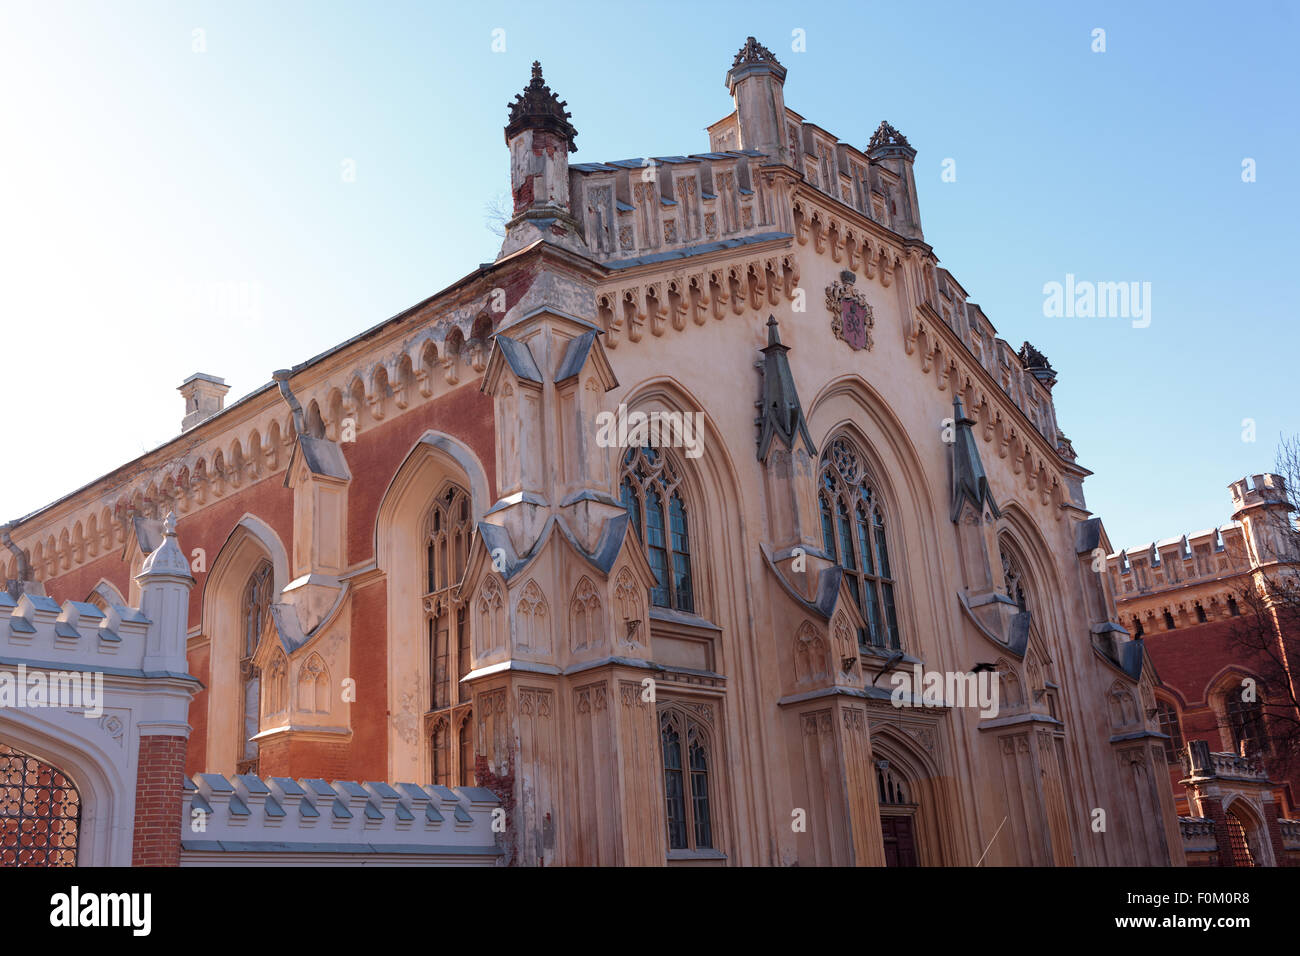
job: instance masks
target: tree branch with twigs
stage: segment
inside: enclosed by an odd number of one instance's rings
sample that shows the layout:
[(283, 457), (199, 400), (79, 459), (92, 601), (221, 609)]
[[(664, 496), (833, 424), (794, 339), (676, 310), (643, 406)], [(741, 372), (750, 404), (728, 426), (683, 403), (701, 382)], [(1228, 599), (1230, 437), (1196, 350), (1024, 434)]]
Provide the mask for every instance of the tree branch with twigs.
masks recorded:
[(1229, 633), (1229, 642), (1243, 664), (1259, 678), (1258, 697), (1262, 722), (1260, 745), (1273, 778), (1290, 777), (1300, 770), (1300, 534), (1294, 515), (1300, 512), (1300, 436), (1282, 437), (1279, 443), (1274, 470), (1284, 481), (1285, 505), (1268, 510), (1263, 518), (1266, 523), (1254, 537), (1262, 543), (1251, 563), (1256, 570), (1234, 590), (1240, 614)]

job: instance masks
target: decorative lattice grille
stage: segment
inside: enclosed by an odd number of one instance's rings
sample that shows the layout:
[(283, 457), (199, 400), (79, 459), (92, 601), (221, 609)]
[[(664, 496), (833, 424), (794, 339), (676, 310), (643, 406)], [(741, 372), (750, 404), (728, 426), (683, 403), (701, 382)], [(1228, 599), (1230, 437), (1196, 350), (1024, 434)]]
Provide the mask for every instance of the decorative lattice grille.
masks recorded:
[(78, 790), (62, 773), (32, 756), (0, 744), (0, 866), (75, 866), (77, 854), (81, 805)]

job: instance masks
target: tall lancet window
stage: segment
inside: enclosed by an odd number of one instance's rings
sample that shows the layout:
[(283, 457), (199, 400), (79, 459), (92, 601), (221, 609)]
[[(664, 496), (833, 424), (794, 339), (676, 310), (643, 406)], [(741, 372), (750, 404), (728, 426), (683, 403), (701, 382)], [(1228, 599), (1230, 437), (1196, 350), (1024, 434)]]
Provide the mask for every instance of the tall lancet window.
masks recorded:
[(1243, 753), (1248, 756), (1255, 756), (1269, 751), (1269, 742), (1265, 729), (1263, 706), (1258, 699), (1247, 700), (1243, 699), (1248, 694), (1241, 685), (1234, 685), (1224, 695), (1225, 712), (1234, 747), (1238, 753)]
[(254, 738), (260, 731), (260, 674), (252, 661), (268, 621), (272, 586), (272, 565), (264, 560), (253, 572), (244, 589), (241, 607), (242, 628), (240, 652), (240, 672), (242, 704), (241, 739), (237, 768), (238, 773), (257, 773), (258, 745)]
[(823, 455), (820, 477), (819, 501), (824, 548), (842, 568), (867, 626), (858, 636), (862, 647), (901, 649), (901, 641), (895, 603), (895, 584), (888, 546), (887, 521), (883, 503), (873, 487), (856, 448), (844, 437), (830, 443)]
[(646, 550), (647, 557), (657, 582), (651, 589), (651, 604), (694, 613), (688, 512), (677, 471), (666, 454), (652, 447), (630, 448), (624, 457), (620, 487), (620, 496), (634, 529)]
[(712, 795), (710, 784), (711, 747), (708, 731), (682, 704), (672, 704), (661, 707), (659, 715), (664, 780), (668, 850), (697, 850), (713, 848)]
[(461, 488), (452, 484), (442, 491), (429, 512), (426, 524), (426, 560), (424, 569), (428, 688), (428, 702), (425, 725), (430, 748), (430, 776), (435, 784), (447, 785), (473, 779), (474, 758), (469, 733), (453, 733), (452, 727), (464, 728), (469, 722), (469, 691), (459, 682), (470, 670), (469, 626), (460, 593), (460, 583), (465, 571), (472, 532), (472, 524), (469, 495)]

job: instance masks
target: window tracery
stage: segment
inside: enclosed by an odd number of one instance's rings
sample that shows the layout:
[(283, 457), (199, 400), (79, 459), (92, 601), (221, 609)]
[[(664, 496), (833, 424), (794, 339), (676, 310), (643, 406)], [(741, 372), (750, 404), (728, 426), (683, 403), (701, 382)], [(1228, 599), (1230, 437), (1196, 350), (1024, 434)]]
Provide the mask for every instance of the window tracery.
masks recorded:
[(260, 673), (253, 663), (253, 658), (269, 619), (272, 584), (272, 564), (263, 560), (254, 570), (246, 583), (241, 601), (240, 672), (242, 715), (237, 773), (257, 773), (258, 745), (255, 738), (260, 729)]
[(708, 730), (681, 704), (670, 704), (660, 708), (660, 731), (666, 813), (668, 846), (669, 850), (688, 850), (713, 849), (714, 843), (710, 771), (712, 754)]
[(470, 629), (460, 591), (473, 533), (469, 494), (457, 485), (449, 485), (434, 502), (427, 516), (424, 577), (426, 591), (424, 596), (429, 684), (426, 720), (430, 750), (430, 774), (435, 785), (473, 785), (474, 761), (468, 690), (460, 681), (471, 669)]
[(838, 438), (824, 451), (820, 476), (819, 501), (824, 548), (842, 568), (867, 626), (859, 635), (859, 645), (897, 650), (902, 647), (895, 603), (895, 581), (890, 561), (884, 507), (863, 468), (859, 453), (846, 438)]
[(634, 529), (645, 550), (657, 583), (651, 589), (651, 604), (693, 613), (695, 606), (692, 580), (691, 549), (687, 506), (683, 496), (679, 474), (668, 456), (661, 450), (647, 446), (629, 449), (624, 456), (620, 482), (620, 498), (628, 513)]

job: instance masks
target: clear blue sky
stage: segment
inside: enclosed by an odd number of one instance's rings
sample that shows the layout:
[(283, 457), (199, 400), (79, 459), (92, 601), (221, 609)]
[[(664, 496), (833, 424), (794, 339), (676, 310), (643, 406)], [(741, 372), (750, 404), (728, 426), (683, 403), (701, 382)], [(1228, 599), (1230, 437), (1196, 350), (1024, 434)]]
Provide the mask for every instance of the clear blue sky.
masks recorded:
[[(1275, 0), (1238, 8), (1213, 3), (846, 3), (466, 4), (382, 3), (0, 3), (0, 7), (0, 222), (0, 276), (6, 464), (0, 471), (0, 518), (18, 517), (175, 435), (183, 409), (175, 387), (194, 370), (225, 376), (234, 399), (269, 380), (272, 369), (295, 364), (416, 302), (494, 257), (499, 241), (484, 228), (484, 204), (508, 187), (505, 108), (539, 57), (551, 86), (571, 105), (581, 162), (705, 150), (705, 127), (731, 110), (722, 77), (747, 34), (755, 34), (788, 66), (787, 105), (860, 148), (882, 118), (900, 128), (915, 147), (925, 237), (1010, 343), (1031, 340), (1058, 368), (1058, 420), (1095, 476), (1084, 487), (1118, 547), (1198, 529), (1227, 520), (1229, 481), (1271, 467), (1278, 433), (1300, 431), (1295, 399), (1296, 243), (1300, 199), (1296, 5)], [(1152, 283), (1152, 325), (1140, 330), (1124, 319), (1044, 318), (1042, 286), (1070, 272), (1082, 279)], [(1244, 157), (1257, 161), (1257, 182), (1241, 182)], [(957, 182), (940, 181), (943, 159), (956, 160)], [(806, 53), (790, 50), (793, 30), (806, 31)], [(505, 30), (506, 53), (492, 53), (493, 29)], [(1106, 30), (1106, 53), (1091, 52), (1096, 27)], [(1244, 418), (1255, 419), (1257, 441), (1242, 441)]]

